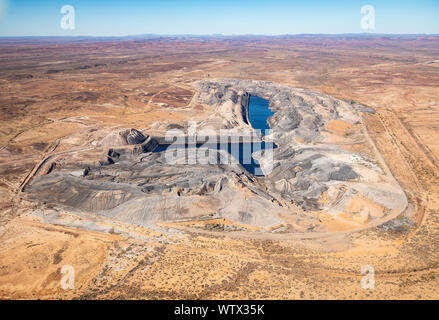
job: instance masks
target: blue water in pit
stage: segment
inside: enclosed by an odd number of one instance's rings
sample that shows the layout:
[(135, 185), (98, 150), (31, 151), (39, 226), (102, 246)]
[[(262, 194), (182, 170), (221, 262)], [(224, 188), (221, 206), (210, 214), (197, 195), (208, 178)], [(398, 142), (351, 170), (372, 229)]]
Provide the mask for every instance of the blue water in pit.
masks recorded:
[[(263, 176), (263, 173), (258, 162), (251, 157), (251, 153), (261, 150), (265, 150), (266, 144), (265, 142), (257, 143), (244, 143), (240, 143), (216, 144), (172, 144), (173, 149), (176, 148), (184, 148), (186, 149), (195, 147), (198, 148), (204, 148), (220, 150), (221, 149), (225, 150), (239, 161), (240, 164), (250, 173), (256, 176)], [(268, 132), (264, 131), (270, 128), (266, 119), (275, 113), (269, 109), (269, 101), (257, 96), (250, 96), (248, 112), (249, 112), (249, 121), (253, 128), (261, 130), (263, 135)], [(161, 144), (152, 151), (155, 153), (167, 150), (171, 145), (171, 144)], [(267, 142), (267, 148), (276, 148), (276, 145)]]
[[(224, 150), (231, 154), (234, 158), (238, 160), (241, 165), (250, 173), (256, 176), (263, 176), (263, 173), (258, 162), (254, 160), (251, 154), (256, 151), (265, 150), (265, 141), (260, 143), (235, 143), (219, 144), (221, 143), (213, 144), (171, 144), (162, 144), (156, 147), (152, 152), (161, 152), (166, 150), (170, 147), (170, 151), (183, 148), (187, 149), (196, 147), (197, 149), (203, 148), (219, 150)], [(198, 150), (197, 156), (201, 157), (200, 152), (203, 150)], [(273, 143), (273, 148), (277, 147)], [(208, 154), (203, 155), (203, 159), (206, 155)], [(187, 152), (185, 154), (187, 157)]]
[(250, 123), (253, 128), (261, 130), (264, 135), (264, 130), (269, 129), (269, 125), (268, 124), (267, 119), (275, 113), (269, 108), (269, 101), (260, 97), (251, 95), (250, 97), (248, 110), (249, 114), (249, 119)]

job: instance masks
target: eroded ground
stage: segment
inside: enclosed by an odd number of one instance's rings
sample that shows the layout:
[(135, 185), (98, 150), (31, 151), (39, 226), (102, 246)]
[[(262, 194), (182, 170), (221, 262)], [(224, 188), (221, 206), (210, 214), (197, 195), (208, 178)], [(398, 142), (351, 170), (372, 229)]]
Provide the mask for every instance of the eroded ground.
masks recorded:
[[(437, 37), (406, 38), (345, 39), (341, 38), (161, 39), (134, 41), (70, 43), (45, 43), (4, 40), (0, 43), (1, 169), (0, 191), (1, 211), (0, 291), (3, 298), (369, 298), (439, 298), (437, 245), (439, 241), (438, 180), (438, 65), (439, 41)], [(120, 173), (128, 167), (123, 159), (106, 164), (108, 148), (121, 147), (116, 133), (134, 127), (151, 136), (162, 136), (170, 128), (183, 128), (190, 119), (215, 130), (222, 126), (246, 127), (233, 106), (205, 100), (199, 83), (222, 83), (223, 79), (268, 81), (274, 84), (321, 94), (320, 113), (334, 101), (342, 116), (325, 119), (317, 138), (299, 127), (296, 131), (294, 149), (307, 148), (329, 160), (349, 165), (359, 177), (334, 175), (327, 179), (315, 173), (313, 179), (318, 185), (306, 187), (316, 198), (305, 201), (296, 173), (310, 168), (291, 163), (281, 143), (278, 151), (281, 169), (259, 182), (244, 174), (207, 171), (203, 176), (219, 176), (216, 180), (189, 190), (177, 185), (166, 192), (151, 182), (156, 204), (127, 205), (120, 210), (107, 211), (127, 199), (120, 191), (102, 191), (99, 196), (74, 198), (73, 207), (83, 206), (80, 211), (56, 200), (71, 198), (83, 184), (49, 187), (44, 197), (28, 197), (35, 185), (69, 171), (70, 181), (84, 180), (84, 167), (102, 181), (124, 183), (130, 175)], [(60, 289), (61, 269), (63, 265), (73, 265), (76, 275), (75, 290)], [(376, 281), (374, 290), (361, 290), (361, 268), (366, 265), (375, 267)], [(294, 116), (280, 112), (275, 121), (284, 125), (278, 131), (277, 144), (289, 135)], [(223, 122), (213, 115), (212, 106), (221, 110), (227, 121)], [(391, 193), (371, 196), (370, 185)], [(234, 89), (252, 91), (250, 82), (244, 86), (233, 83)], [(341, 168), (338, 164), (332, 168), (325, 159), (316, 169)], [(263, 190), (275, 199), (255, 199)], [(263, 219), (267, 212), (274, 212), (275, 219)], [(188, 203), (181, 202), (175, 194), (183, 194)], [(373, 109), (377, 113), (357, 112), (360, 105), (363, 111)], [(302, 118), (307, 119), (305, 109), (298, 109)], [(151, 163), (156, 171), (169, 170)], [(153, 181), (154, 177), (139, 176), (135, 178)], [(273, 211), (268, 210), (264, 201), (269, 201)], [(148, 209), (133, 214), (139, 206)], [(104, 168), (96, 174), (95, 166)]]

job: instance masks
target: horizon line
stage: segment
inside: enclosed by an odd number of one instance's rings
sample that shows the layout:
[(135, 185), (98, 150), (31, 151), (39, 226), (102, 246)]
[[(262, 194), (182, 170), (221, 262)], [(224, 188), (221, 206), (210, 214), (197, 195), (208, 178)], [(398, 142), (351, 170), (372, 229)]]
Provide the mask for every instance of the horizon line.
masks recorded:
[(325, 36), (329, 37), (344, 36), (439, 36), (439, 33), (370, 33), (301, 33), (293, 34), (295, 33), (275, 34), (254, 34), (250, 33), (236, 34), (222, 34), (218, 33), (206, 34), (163, 34), (155, 33), (120, 35), (0, 35), (0, 38), (118, 38), (141, 37), (241, 37), (245, 36), (262, 37), (274, 37), (297, 36)]

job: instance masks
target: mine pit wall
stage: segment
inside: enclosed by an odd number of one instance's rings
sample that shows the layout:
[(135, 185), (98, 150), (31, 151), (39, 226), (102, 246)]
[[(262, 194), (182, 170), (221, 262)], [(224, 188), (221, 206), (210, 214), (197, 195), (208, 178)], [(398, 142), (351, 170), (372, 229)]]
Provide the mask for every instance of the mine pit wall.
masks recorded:
[(249, 119), (249, 108), (250, 94), (247, 92), (245, 92), (241, 97), (241, 108), (243, 121), (248, 125), (251, 125)]
[(251, 126), (251, 124), (249, 118), (249, 109), (250, 97), (252, 96), (256, 96), (269, 101), (270, 106), (269, 107), (271, 106), (270, 99), (270, 98), (263, 94), (245, 92), (241, 95), (241, 99), (242, 115), (244, 121), (247, 125)]

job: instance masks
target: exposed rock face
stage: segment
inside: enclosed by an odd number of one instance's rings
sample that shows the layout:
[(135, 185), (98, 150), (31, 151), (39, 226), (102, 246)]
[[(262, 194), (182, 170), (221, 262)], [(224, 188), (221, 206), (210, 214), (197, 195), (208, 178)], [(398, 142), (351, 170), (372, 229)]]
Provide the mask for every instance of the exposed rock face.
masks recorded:
[[(107, 149), (106, 160), (99, 164), (86, 166), (82, 176), (76, 176), (71, 173), (79, 168), (65, 166), (61, 168), (55, 167), (51, 173), (37, 178), (26, 189), (30, 198), (65, 206), (73, 210), (87, 210), (97, 214), (131, 223), (150, 226), (153, 222), (194, 218), (209, 215), (264, 228), (284, 222), (278, 214), (292, 214), (292, 208), (299, 206), (305, 211), (322, 210), (337, 218), (340, 213), (364, 217), (361, 223), (369, 219), (366, 204), (370, 201), (376, 201), (385, 211), (402, 209), (406, 203), (405, 195), (392, 179), (365, 165), (366, 161), (362, 155), (350, 151), (342, 146), (360, 145), (365, 149), (372, 149), (364, 135), (358, 110), (371, 112), (359, 105), (338, 100), (323, 94), (260, 81), (221, 80), (198, 83), (199, 91), (199, 102), (208, 105), (212, 111), (211, 117), (197, 124), (199, 129), (211, 129), (217, 132), (221, 129), (252, 129), (248, 120), (248, 103), (250, 94), (270, 100), (270, 108), (276, 113), (268, 119), (271, 130), (263, 139), (273, 141), (277, 146), (272, 155), (259, 151), (252, 156), (259, 161), (265, 173), (265, 178), (255, 178), (239, 164), (217, 164), (229, 154), (223, 150), (210, 150), (207, 163), (188, 163), (189, 158), (205, 151), (193, 148), (170, 161), (166, 157), (165, 152), (151, 153), (158, 144), (157, 140), (134, 129), (113, 133), (103, 139), (102, 144)], [(318, 218), (307, 216), (306, 220), (312, 227), (312, 231), (325, 231), (324, 227)], [(171, 127), (188, 130), (186, 124)], [(298, 212), (297, 219), (304, 219)], [(349, 132), (341, 128), (351, 128)]]
[(128, 144), (132, 145), (139, 144), (145, 141), (146, 139), (146, 137), (139, 131), (135, 129), (130, 129), (128, 133), (127, 131), (126, 138), (126, 140)]
[(148, 137), (144, 135), (139, 131), (135, 129), (126, 129), (128, 130), (123, 130), (119, 132), (112, 133), (103, 139), (102, 144), (104, 146), (117, 146), (134, 145), (143, 143)]
[(201, 102), (212, 107), (212, 114), (210, 118), (202, 122), (201, 127), (212, 129), (230, 129), (249, 128), (250, 126), (248, 118), (248, 113), (249, 93), (242, 89), (220, 83), (216, 82), (202, 82), (199, 84), (200, 90), (200, 94), (199, 98)]
[(106, 135), (102, 142), (102, 147), (110, 147), (108, 150), (108, 160), (102, 163), (105, 163), (113, 161), (119, 157), (121, 153), (124, 154), (130, 152), (135, 154), (153, 151), (159, 143), (156, 139), (148, 135), (146, 136), (138, 130), (134, 129), (128, 129)]

